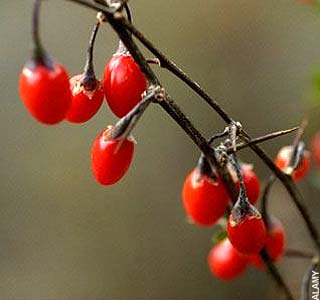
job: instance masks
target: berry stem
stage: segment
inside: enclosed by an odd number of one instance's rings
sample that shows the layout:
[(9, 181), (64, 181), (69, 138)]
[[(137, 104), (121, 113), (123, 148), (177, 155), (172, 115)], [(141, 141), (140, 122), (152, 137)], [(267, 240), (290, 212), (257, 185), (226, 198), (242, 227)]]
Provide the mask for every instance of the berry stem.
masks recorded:
[(154, 89), (150, 91), (149, 91), (137, 105), (126, 115), (119, 120), (114, 127), (111, 133), (111, 138), (115, 139), (120, 138), (124, 140), (131, 133), (133, 129), (136, 125), (146, 109), (152, 101), (156, 95), (158, 91), (158, 90)]
[(215, 171), (215, 170), (212, 169), (212, 166), (211, 166), (203, 153), (201, 153), (201, 154), (196, 167), (199, 173), (199, 175), (204, 175), (211, 179), (215, 181), (217, 180), (217, 175)]
[(227, 136), (229, 133), (229, 127), (227, 127), (224, 129), (225, 130), (219, 133), (217, 133), (210, 137), (208, 141), (209, 145), (211, 145), (216, 139)]
[(82, 79), (81, 84), (83, 85), (85, 90), (87, 90), (91, 91), (95, 89), (97, 85), (97, 82), (94, 69), (93, 60), (93, 54), (94, 46), (97, 34), (98, 31), (100, 26), (100, 22), (98, 21), (95, 25), (92, 32), (90, 39), (88, 48), (87, 52), (87, 56), (86, 63), (84, 69), (84, 75)]
[(240, 198), (242, 202), (247, 202), (246, 205), (250, 204), (249, 203), (247, 195), (246, 188), (244, 182), (240, 165), (237, 157), (236, 154), (234, 154), (230, 156), (230, 160), (233, 166), (236, 171), (237, 176), (239, 181), (240, 186), (239, 197), (237, 198)]
[(270, 192), (271, 188), (273, 185), (276, 179), (273, 175), (271, 175), (268, 180), (263, 192), (262, 196), (261, 213), (263, 219), (268, 230), (270, 226), (270, 217), (268, 211), (268, 205), (267, 207)]
[(47, 68), (52, 70), (53, 68), (53, 63), (49, 56), (47, 54), (45, 50), (42, 45), (39, 32), (39, 23), (40, 15), (41, 1), (43, 0), (34, 0), (33, 10), (32, 21), (32, 34), (33, 48), (32, 59), (30, 63), (32, 68), (33, 66), (40, 64), (46, 66)]
[(42, 49), (42, 47), (39, 32), (39, 18), (40, 12), (41, 0), (35, 0), (34, 3), (33, 11), (32, 24), (32, 34), (35, 51), (41, 51)]

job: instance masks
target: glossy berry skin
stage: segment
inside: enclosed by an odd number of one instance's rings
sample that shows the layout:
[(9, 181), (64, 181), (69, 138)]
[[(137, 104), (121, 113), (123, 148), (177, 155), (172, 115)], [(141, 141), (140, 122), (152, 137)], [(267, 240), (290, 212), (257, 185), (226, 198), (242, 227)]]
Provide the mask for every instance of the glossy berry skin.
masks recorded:
[(310, 148), (313, 159), (318, 167), (320, 166), (320, 132), (317, 132), (313, 137), (310, 144)]
[(93, 143), (91, 155), (91, 160), (92, 170), (95, 178), (100, 184), (105, 185), (111, 185), (119, 181), (125, 174), (129, 168), (132, 161), (134, 150), (134, 142), (128, 139), (123, 141), (108, 138), (108, 130), (100, 133)]
[[(273, 262), (275, 262), (279, 260), (283, 255), (285, 250), (285, 232), (282, 225), (278, 220), (275, 219), (271, 221), (267, 234), (265, 246), (269, 255), (269, 256)], [(261, 259), (259, 255), (255, 254), (250, 256), (250, 262), (258, 268), (262, 270), (265, 266), (263, 260)]]
[(122, 117), (128, 113), (134, 106), (140, 102), (142, 98), (142, 93), (147, 89), (147, 83), (143, 74), (131, 55), (120, 53), (115, 53), (107, 63), (104, 70), (103, 88), (104, 90), (106, 99), (111, 110), (117, 117)]
[[(241, 166), (242, 174), (249, 202), (253, 205), (256, 203), (259, 197), (260, 191), (260, 183), (259, 179), (253, 169), (252, 165), (248, 164), (242, 164)], [(240, 184), (239, 186), (239, 181), (236, 182), (238, 188), (239, 190)]]
[[(276, 166), (283, 171), (285, 171), (290, 161), (291, 153), (292, 155), (293, 147), (291, 146), (286, 146), (282, 148), (281, 148), (276, 157), (275, 162)], [(293, 180), (298, 181), (305, 177), (310, 167), (310, 156), (308, 151), (304, 151), (303, 157), (299, 166), (293, 172)]]
[(243, 218), (240, 222), (235, 222), (232, 217), (231, 213), (228, 222), (227, 229), (228, 237), (233, 246), (240, 252), (246, 254), (250, 254), (259, 253), (262, 248), (264, 247), (266, 239), (266, 229), (263, 220), (261, 216), (248, 215)]
[(86, 90), (81, 83), (84, 74), (80, 74), (75, 76), (70, 79), (70, 87), (72, 95), (71, 105), (66, 115), (66, 119), (71, 122), (76, 123), (82, 123), (87, 121), (95, 115), (99, 109), (103, 101), (104, 95), (103, 89), (101, 84), (98, 80), (96, 81), (97, 85), (93, 90)]
[(247, 256), (242, 254), (235, 249), (227, 238), (218, 244), (213, 247), (210, 252), (208, 256), (208, 265), (211, 272), (213, 276), (222, 280), (228, 281), (234, 279), (243, 273), (246, 269), (248, 265), (248, 260)]
[(19, 87), (20, 95), (26, 107), (29, 111), (39, 122), (50, 125), (59, 123), (64, 119), (71, 103), (71, 95), (68, 75), (64, 69), (60, 64), (53, 64), (52, 70), (41, 64), (36, 64), (31, 67), (27, 66), (24, 67), (20, 76)]
[(226, 209), (230, 199), (220, 179), (218, 179), (214, 182), (205, 175), (201, 175), (196, 167), (187, 177), (184, 183), (182, 194), (183, 205), (187, 214), (193, 222), (194, 221), (197, 225), (206, 226), (210, 226), (217, 222), (217, 220), (221, 218)]

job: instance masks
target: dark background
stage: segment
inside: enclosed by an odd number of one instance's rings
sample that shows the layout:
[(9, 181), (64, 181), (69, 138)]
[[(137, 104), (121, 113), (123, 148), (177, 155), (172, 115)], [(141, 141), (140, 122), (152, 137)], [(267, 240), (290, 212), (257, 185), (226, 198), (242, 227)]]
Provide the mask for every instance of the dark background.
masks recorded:
[[(0, 88), (1, 93), (0, 122), (1, 126), (0, 173), (0, 299), (26, 299), (160, 299), (280, 299), (282, 295), (266, 273), (250, 268), (242, 278), (230, 283), (224, 283), (212, 278), (207, 268), (206, 257), (211, 246), (212, 228), (205, 229), (187, 224), (181, 203), (180, 192), (185, 176), (193, 167), (199, 155), (194, 145), (164, 112), (158, 106), (151, 106), (133, 133), (138, 142), (133, 165), (124, 179), (115, 186), (105, 187), (96, 184), (90, 171), (90, 150), (92, 142), (100, 130), (117, 121), (104, 103), (97, 116), (86, 124), (76, 125), (65, 123), (51, 127), (40, 125), (29, 116), (19, 98), (17, 87), (19, 72), (30, 53), (30, 25), (32, 1), (18, 0), (14, 1), (0, 0)], [(297, 125), (308, 111), (311, 121), (306, 136), (310, 136), (319, 126), (319, 111), (311, 84), (312, 73), (320, 66), (320, 16), (310, 8), (292, 0), (275, 1), (191, 0), (150, 1), (131, 0), (135, 24), (157, 45), (180, 65), (212, 95), (254, 136)], [(87, 44), (96, 13), (66, 1), (44, 1), (41, 28), (44, 43), (51, 54), (66, 66), (71, 75), (82, 71)], [(167, 90), (206, 136), (223, 129), (224, 124), (197, 96), (164, 70), (156, 70)], [(288, 232), (288, 243), (291, 248), (310, 249), (312, 245), (285, 190), (278, 184), (273, 191), (271, 203), (273, 213), (281, 219)], [(95, 58), (97, 74), (101, 74), (105, 63), (116, 48), (117, 42), (114, 32), (105, 24), (98, 37)], [(284, 277), (295, 294), (299, 294), (300, 282), (307, 265), (306, 261), (284, 258), (279, 266)], [(313, 169), (307, 180), (301, 184), (313, 217), (319, 228), (318, 209), (317, 171)], [(260, 177), (265, 180), (270, 172), (248, 151), (242, 151), (244, 161), (253, 162)], [(282, 144), (289, 143), (293, 137), (283, 137), (266, 144), (264, 147), (273, 157)]]

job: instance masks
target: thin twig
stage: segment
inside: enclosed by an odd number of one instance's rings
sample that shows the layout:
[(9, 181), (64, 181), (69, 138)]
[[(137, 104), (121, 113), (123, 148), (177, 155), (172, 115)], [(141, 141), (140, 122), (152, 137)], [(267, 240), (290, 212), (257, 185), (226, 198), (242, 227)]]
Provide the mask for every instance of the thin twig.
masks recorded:
[(308, 259), (312, 259), (315, 255), (313, 253), (300, 250), (294, 249), (287, 249), (285, 252), (284, 256), (288, 257), (299, 258)]
[[(236, 145), (236, 151), (238, 151), (248, 147), (252, 144), (256, 144), (264, 142), (293, 132), (299, 129), (299, 127), (294, 127), (289, 129), (275, 132), (259, 137), (251, 139), (250, 141), (241, 143)], [(234, 152), (232, 148), (228, 149), (227, 148), (227, 153), (230, 154)]]
[(276, 178), (272, 175), (269, 178), (265, 187), (262, 194), (261, 209), (261, 214), (264, 221), (266, 225), (267, 229), (269, 229), (271, 220), (270, 221), (270, 216), (269, 216), (267, 207), (268, 203), (269, 195), (271, 188), (274, 183)]
[(260, 255), (268, 269), (270, 273), (276, 280), (275, 280), (277, 284), (285, 293), (287, 300), (294, 300), (294, 298), (289, 288), (284, 281), (281, 275), (276, 267), (272, 262), (265, 248), (263, 248), (260, 253)]

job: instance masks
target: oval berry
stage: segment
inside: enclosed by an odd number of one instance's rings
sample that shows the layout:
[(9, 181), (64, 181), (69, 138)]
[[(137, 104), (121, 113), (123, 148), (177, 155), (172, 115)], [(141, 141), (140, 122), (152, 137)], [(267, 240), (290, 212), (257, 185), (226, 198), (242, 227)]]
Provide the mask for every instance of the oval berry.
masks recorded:
[[(292, 156), (293, 147), (291, 146), (285, 146), (280, 149), (275, 160), (275, 163), (278, 168), (285, 172), (290, 162), (291, 154)], [(299, 165), (293, 172), (293, 180), (298, 181), (304, 177), (305, 177), (310, 167), (310, 155), (308, 151), (304, 151), (303, 156)]]
[(41, 64), (37, 64), (32, 67), (26, 66), (24, 67), (20, 76), (19, 87), (20, 95), (26, 107), (33, 116), (39, 121), (45, 124), (55, 124), (61, 122), (65, 117), (71, 102), (71, 95), (68, 76), (63, 67), (59, 64), (53, 64), (52, 70)]
[(115, 53), (105, 66), (103, 83), (103, 87), (107, 102), (110, 108), (115, 115), (122, 118), (125, 115), (137, 104), (141, 101), (142, 93), (147, 89), (147, 83), (145, 78), (139, 67), (134, 60), (131, 55), (122, 53)]
[(201, 175), (197, 168), (189, 174), (184, 183), (182, 194), (183, 205), (188, 216), (197, 224), (203, 226), (210, 226), (217, 222), (218, 219), (222, 217), (226, 209), (230, 199), (219, 177), (216, 181), (210, 179), (205, 175)]
[(80, 123), (85, 122), (92, 118), (96, 114), (100, 107), (102, 103), (104, 95), (103, 89), (101, 84), (99, 80), (96, 80), (96, 87), (92, 90), (86, 90), (82, 83), (83, 77), (83, 73), (75, 76), (70, 79), (70, 87), (72, 95), (71, 101), (71, 105), (66, 115), (66, 119), (71, 122), (76, 123)]
[[(285, 250), (285, 232), (282, 225), (279, 220), (273, 219), (270, 224), (267, 233), (265, 246), (268, 254), (271, 260), (274, 262), (278, 261), (283, 255)], [(263, 261), (259, 255), (255, 254), (250, 256), (250, 262), (258, 268), (262, 270), (265, 266)]]
[(208, 256), (208, 262), (209, 268), (212, 274), (216, 277), (222, 280), (231, 280), (237, 277), (243, 273), (246, 269), (248, 264), (248, 260), (247, 256), (242, 254), (235, 249), (227, 238), (218, 244), (213, 247), (210, 252)]
[(227, 229), (228, 237), (233, 246), (241, 253), (249, 254), (258, 253), (264, 247), (266, 238), (266, 229), (261, 215), (247, 215), (239, 222), (234, 222), (233, 218), (231, 213), (228, 222)]
[(92, 147), (91, 160), (92, 170), (95, 178), (100, 184), (105, 185), (111, 185), (115, 183), (121, 179), (125, 174), (129, 168), (132, 161), (134, 150), (134, 142), (128, 139), (123, 140), (117, 139), (110, 139), (109, 135), (110, 128), (105, 131), (100, 133), (95, 140)]

